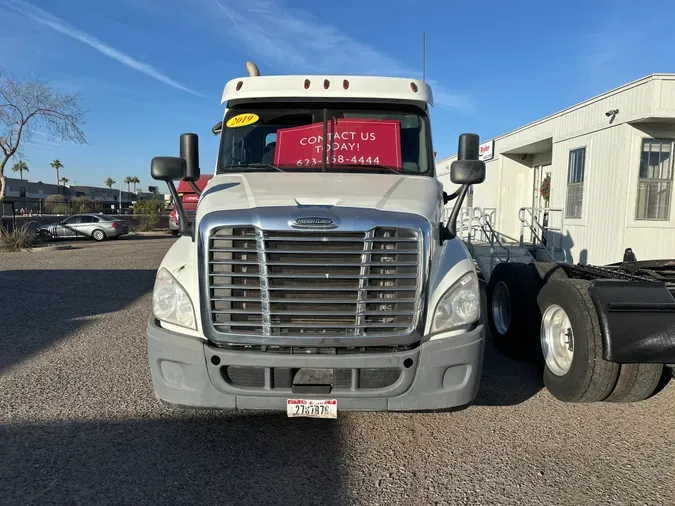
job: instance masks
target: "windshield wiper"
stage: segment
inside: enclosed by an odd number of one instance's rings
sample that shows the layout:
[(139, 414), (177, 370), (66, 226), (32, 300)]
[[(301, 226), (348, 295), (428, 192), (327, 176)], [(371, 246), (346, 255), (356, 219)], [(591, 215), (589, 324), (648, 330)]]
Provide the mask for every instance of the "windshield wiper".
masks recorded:
[(402, 170), (397, 170), (387, 166), (374, 164), (350, 164), (346, 165), (341, 165), (339, 166), (346, 167), (350, 167), (369, 168), (371, 167), (377, 169), (382, 169), (387, 170), (393, 173), (398, 175), (402, 175), (403, 174)]
[(259, 163), (250, 163), (252, 164), (240, 165), (230, 165), (221, 168), (225, 169), (229, 169), (231, 168), (239, 170), (250, 170), (248, 169), (258, 170), (262, 169), (263, 170), (267, 169), (268, 170), (275, 170), (279, 172), (287, 172), (282, 169), (271, 164)]

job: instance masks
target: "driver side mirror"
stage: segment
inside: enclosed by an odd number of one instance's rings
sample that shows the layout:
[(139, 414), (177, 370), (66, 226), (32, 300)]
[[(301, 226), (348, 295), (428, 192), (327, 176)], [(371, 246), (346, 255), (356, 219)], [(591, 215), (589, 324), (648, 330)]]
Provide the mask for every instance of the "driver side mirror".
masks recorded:
[(476, 160), (457, 160), (451, 163), (450, 180), (456, 184), (467, 185), (484, 183), (486, 170), (484, 161)]
[(183, 158), (177, 157), (153, 157), (151, 164), (151, 175), (153, 179), (169, 182), (176, 180), (180, 180), (184, 178), (186, 174), (186, 162)]
[(447, 224), (440, 224), (440, 241), (442, 245), (445, 240), (450, 240), (456, 237), (456, 226), (459, 213), (469, 189), (472, 184), (478, 184), (484, 182), (486, 173), (485, 163), (479, 159), (479, 135), (470, 133), (464, 133), (459, 136), (458, 159), (451, 164), (451, 172), (450, 177), (452, 182), (462, 186), (452, 196), (448, 196), (447, 201), (444, 195), (444, 203), (453, 198), (457, 199), (451, 213), (449, 220)]

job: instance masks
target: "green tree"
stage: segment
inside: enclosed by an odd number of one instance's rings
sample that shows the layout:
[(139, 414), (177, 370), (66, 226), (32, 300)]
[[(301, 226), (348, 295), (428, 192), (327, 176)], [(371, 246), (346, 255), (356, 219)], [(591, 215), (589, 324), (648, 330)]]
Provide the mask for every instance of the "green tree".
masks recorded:
[(147, 231), (151, 230), (157, 226), (159, 219), (164, 208), (164, 201), (157, 199), (151, 199), (147, 200), (138, 201), (134, 206), (134, 216), (138, 217), (140, 224), (139, 228), (143, 231)]
[(124, 179), (124, 183), (126, 183), (128, 187), (128, 193), (130, 193), (130, 185), (133, 181), (133, 178), (129, 176), (128, 176)]
[(65, 200), (63, 196), (59, 194), (53, 194), (46, 197), (43, 204), (44, 209), (45, 213), (50, 214), (67, 214), (67, 205), (65, 204)]
[(105, 184), (110, 190), (115, 183), (116, 185), (116, 180), (115, 182), (112, 178), (108, 177), (105, 181), (104, 185)]
[(4, 200), (6, 192), (6, 182), (4, 170), (9, 159), (16, 154), (21, 155), (23, 142), (30, 142), (34, 132), (38, 130), (46, 132), (48, 137), (81, 143), (86, 142), (84, 133), (81, 128), (84, 123), (84, 113), (79, 104), (79, 95), (63, 93), (50, 83), (37, 79), (20, 80), (9, 76), (0, 68), (0, 203)]
[(57, 183), (57, 187), (58, 187), (61, 180), (59, 178), (59, 169), (63, 168), (63, 164), (58, 159), (54, 159), (50, 164), (50, 166), (56, 170)]
[(60, 180), (62, 184), (63, 182), (64, 188), (65, 186), (69, 181), (69, 179), (65, 177), (62, 177)]
[(94, 210), (91, 201), (83, 197), (76, 197), (71, 200), (71, 213), (79, 213), (94, 212)]
[(19, 172), (20, 174), (20, 179), (23, 179), (23, 172), (29, 172), (29, 169), (27, 165), (23, 160), (19, 160), (12, 168), (13, 173), (14, 172)]
[(133, 192), (136, 193), (136, 184), (140, 184), (140, 180), (137, 176), (133, 176), (131, 179), (131, 183), (132, 182), (134, 186)]

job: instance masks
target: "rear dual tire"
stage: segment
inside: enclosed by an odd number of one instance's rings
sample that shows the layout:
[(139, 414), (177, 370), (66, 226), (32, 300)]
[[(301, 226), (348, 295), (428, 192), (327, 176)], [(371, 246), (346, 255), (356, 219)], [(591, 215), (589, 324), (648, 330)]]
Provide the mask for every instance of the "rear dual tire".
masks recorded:
[[(611, 402), (638, 402), (646, 399), (654, 393), (662, 377), (663, 364), (620, 364), (604, 360), (602, 335), (596, 310), (588, 290), (591, 282), (583, 280), (555, 279), (545, 285), (538, 296), (538, 303), (543, 316), (541, 324), (541, 344), (545, 361), (544, 384), (552, 395), (561, 401), (584, 403), (604, 401)], [(561, 308), (567, 318), (569, 328), (562, 334), (553, 332), (552, 309)], [(567, 369), (560, 367), (558, 361), (568, 365)]]
[(663, 364), (621, 364), (617, 382), (612, 392), (604, 401), (611, 402), (624, 403), (633, 402), (638, 402), (647, 399), (656, 391), (663, 376)]
[(496, 266), (491, 275), (487, 286), (488, 322), (493, 342), (496, 348), (505, 355), (516, 360), (523, 360), (527, 361), (540, 360), (541, 354), (538, 338), (540, 315), (536, 300), (540, 287), (540, 283), (534, 265), (521, 263), (501, 263)]
[[(602, 401), (611, 393), (616, 383), (620, 365), (602, 360), (602, 336), (595, 308), (588, 292), (590, 281), (568, 279), (550, 281), (542, 289), (537, 298), (540, 310), (544, 316), (541, 322), (540, 338), (545, 364), (543, 379), (546, 387), (552, 395), (562, 401), (583, 403)], [(561, 308), (553, 315), (552, 308)]]
[(488, 322), (493, 342), (499, 351), (513, 359), (544, 362), (543, 381), (550, 393), (560, 401), (585, 403), (602, 401), (613, 402), (639, 402), (651, 396), (657, 388), (663, 372), (662, 364), (617, 364), (602, 359), (603, 343), (597, 312), (588, 292), (590, 281), (569, 279), (564, 270), (556, 263), (517, 264), (506, 263), (497, 265), (487, 286), (488, 306)]

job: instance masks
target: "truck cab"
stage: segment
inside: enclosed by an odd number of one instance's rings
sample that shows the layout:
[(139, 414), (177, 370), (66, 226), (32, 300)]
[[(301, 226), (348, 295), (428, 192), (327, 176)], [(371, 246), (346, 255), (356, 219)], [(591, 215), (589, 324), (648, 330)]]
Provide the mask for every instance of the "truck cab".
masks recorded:
[[(433, 104), (432, 90), (424, 81), (400, 78), (345, 76), (260, 76), (256, 66), (248, 63), (250, 75), (227, 82), (222, 96), (223, 120), (212, 130), (221, 137), (215, 172), (201, 193), (194, 221), (183, 220), (185, 210), (178, 206), (182, 235), (164, 257), (157, 274), (147, 332), (149, 363), (156, 396), (165, 404), (186, 408), (285, 410), (289, 416), (335, 417), (340, 410), (387, 411), (437, 411), (469, 406), (478, 392), (485, 338), (477, 273), (466, 247), (453, 233), (458, 211), (470, 185), (483, 182), (486, 167), (478, 159), (478, 135), (460, 135), (458, 160), (452, 165), (451, 178), (461, 189), (449, 196), (435, 176), (429, 109)], [(153, 178), (166, 181), (173, 196), (177, 194), (174, 180), (197, 181), (200, 176), (197, 135), (181, 135), (181, 157), (154, 157), (151, 168)], [(458, 199), (449, 223), (441, 221), (446, 202)]]

